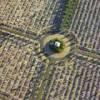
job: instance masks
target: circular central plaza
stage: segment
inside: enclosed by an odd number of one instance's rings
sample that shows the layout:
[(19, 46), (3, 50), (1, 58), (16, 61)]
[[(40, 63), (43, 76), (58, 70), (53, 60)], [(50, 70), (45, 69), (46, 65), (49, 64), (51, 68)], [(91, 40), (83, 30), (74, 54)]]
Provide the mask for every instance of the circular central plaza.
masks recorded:
[(42, 42), (43, 40), (42, 44), (43, 50), (46, 55), (51, 58), (57, 59), (61, 59), (70, 54), (71, 47), (71, 43), (69, 38), (68, 38), (63, 35), (59, 34), (56, 34), (47, 36), (44, 38), (43, 38)]

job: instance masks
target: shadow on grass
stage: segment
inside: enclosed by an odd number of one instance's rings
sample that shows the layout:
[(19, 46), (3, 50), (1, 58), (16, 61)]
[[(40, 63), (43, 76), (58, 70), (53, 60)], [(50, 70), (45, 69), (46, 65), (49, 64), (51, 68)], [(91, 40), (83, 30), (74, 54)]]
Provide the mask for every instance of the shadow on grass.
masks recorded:
[(43, 47), (44, 54), (47, 56), (50, 56), (54, 54), (55, 52), (52, 51), (49, 46), (50, 45), (49, 42)]

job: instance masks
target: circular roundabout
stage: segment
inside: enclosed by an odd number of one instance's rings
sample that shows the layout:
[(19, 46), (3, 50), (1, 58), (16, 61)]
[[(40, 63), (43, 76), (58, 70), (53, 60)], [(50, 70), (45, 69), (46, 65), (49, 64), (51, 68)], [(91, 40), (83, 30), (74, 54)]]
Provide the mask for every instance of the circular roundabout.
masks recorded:
[(43, 46), (41, 46), (45, 55), (52, 59), (56, 59), (56, 60), (65, 58), (67, 56), (71, 54), (72, 53), (72, 49), (73, 43), (76, 43), (72, 41), (75, 39), (71, 39), (73, 38), (69, 36), (65, 37), (64, 35), (59, 34), (55, 34), (53, 35), (49, 35), (43, 38), (41, 44)]

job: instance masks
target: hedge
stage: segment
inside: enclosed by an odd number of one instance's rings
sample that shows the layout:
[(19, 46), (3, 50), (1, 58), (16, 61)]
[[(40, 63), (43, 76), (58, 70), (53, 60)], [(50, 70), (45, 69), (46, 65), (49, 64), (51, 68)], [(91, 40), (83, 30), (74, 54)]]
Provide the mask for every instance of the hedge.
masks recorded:
[(71, 24), (74, 13), (76, 8), (79, 1), (80, 0), (68, 0), (65, 6), (64, 12), (63, 21), (62, 19), (61, 29), (66, 29), (67, 28), (68, 30)]

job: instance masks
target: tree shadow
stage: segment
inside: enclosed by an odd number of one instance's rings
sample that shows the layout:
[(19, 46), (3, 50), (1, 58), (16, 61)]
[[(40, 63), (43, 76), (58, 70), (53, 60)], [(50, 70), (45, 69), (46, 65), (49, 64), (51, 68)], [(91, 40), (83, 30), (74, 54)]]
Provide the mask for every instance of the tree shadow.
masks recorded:
[(49, 42), (43, 47), (43, 51), (46, 56), (50, 56), (54, 54), (55, 52), (52, 51), (49, 46)]
[(58, 4), (59, 2), (59, 6), (58, 9), (54, 12), (55, 16), (53, 20), (53, 23), (52, 23), (54, 27), (53, 27), (49, 33), (56, 33), (60, 31), (60, 29), (62, 21), (64, 15), (64, 11), (67, 1), (68, 0), (59, 0)]

